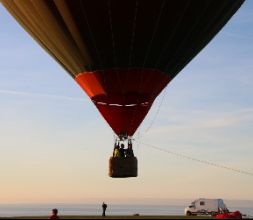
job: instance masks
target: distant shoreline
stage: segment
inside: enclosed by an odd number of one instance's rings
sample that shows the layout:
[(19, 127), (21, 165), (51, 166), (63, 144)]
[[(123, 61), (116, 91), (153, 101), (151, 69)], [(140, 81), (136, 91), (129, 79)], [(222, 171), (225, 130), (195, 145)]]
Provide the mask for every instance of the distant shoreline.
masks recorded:
[[(103, 219), (102, 214), (102, 209), (101, 204), (59, 204), (12, 204), (0, 205), (0, 219), (48, 219), (50, 215), (53, 208), (57, 208), (59, 212), (58, 213), (61, 219), (65, 219), (69, 218), (74, 219)], [(185, 206), (165, 205), (141, 205), (135, 204), (127, 205), (107, 203), (108, 207), (106, 211), (107, 219), (115, 219), (119, 218), (124, 219), (187, 219), (198, 219), (202, 218), (211, 219), (211, 216), (205, 216), (197, 217), (193, 216), (189, 217), (185, 216), (184, 211)], [(238, 210), (246, 216), (253, 216), (253, 211), (252, 207), (234, 207), (228, 206), (230, 211), (234, 211)]]

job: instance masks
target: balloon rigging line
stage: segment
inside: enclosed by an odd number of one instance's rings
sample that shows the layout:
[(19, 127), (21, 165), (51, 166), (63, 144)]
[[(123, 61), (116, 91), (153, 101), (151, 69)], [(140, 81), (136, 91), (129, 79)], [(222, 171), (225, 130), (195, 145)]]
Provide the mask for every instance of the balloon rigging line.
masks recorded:
[[(206, 10), (207, 9), (209, 5), (208, 5), (204, 7), (205, 10), (203, 10), (202, 9), (201, 14), (199, 19), (195, 19), (197, 20), (192, 24), (191, 28), (187, 34), (185, 34), (183, 39), (180, 43), (177, 49), (173, 55), (170, 60), (166, 65), (165, 67), (165, 71), (166, 73), (166, 69), (167, 71), (171, 64), (171, 63), (175, 62), (180, 53), (181, 51), (182, 53), (183, 48), (185, 45), (185, 43), (194, 29), (195, 28), (198, 26), (199, 22), (201, 22), (201, 19), (204, 14), (205, 16)], [(187, 61), (186, 63), (188, 63)]]
[(183, 20), (185, 13), (185, 12), (188, 8), (190, 4), (190, 2), (186, 2), (185, 7), (184, 5), (183, 13), (180, 14), (179, 19), (175, 25), (173, 25), (173, 29), (169, 31), (173, 32), (172, 33), (165, 44), (164, 43), (163, 48), (162, 50), (157, 58), (156, 62), (155, 63), (155, 67), (157, 67), (160, 59), (160, 58), (165, 55), (164, 54), (167, 50), (168, 52), (168, 47), (176, 33), (177, 29), (178, 30), (180, 22)]
[[(107, 83), (106, 76), (104, 68), (101, 67), (104, 65), (101, 58), (101, 53), (98, 49), (97, 43), (96, 43), (94, 35), (91, 28), (90, 22), (89, 22), (85, 7), (83, 6), (85, 5), (81, 4), (81, 9), (83, 12), (85, 19), (86, 23), (88, 27), (89, 34), (92, 40), (93, 46), (94, 46), (97, 57), (99, 64), (99, 68), (102, 69), (103, 80), (105, 87), (107, 87)], [(81, 3), (81, 0), (78, 1)]]
[(115, 37), (113, 32), (112, 19), (111, 4), (111, 0), (109, 0), (107, 5), (108, 9), (108, 12), (109, 22), (111, 34), (112, 46), (113, 60), (113, 64), (116, 69), (117, 66), (116, 50), (115, 40)]
[[(111, 0), (109, 0), (107, 3), (108, 11), (109, 23), (111, 35), (112, 47), (113, 63), (114, 68), (116, 68), (116, 75), (119, 85), (121, 84), (120, 78), (117, 66), (118, 66), (117, 62), (116, 49), (115, 36), (114, 36), (112, 20), (111, 2)], [(123, 97), (124, 97), (124, 91), (122, 86), (120, 86), (120, 90)]]
[[(167, 92), (168, 84), (164, 90), (164, 93), (160, 103), (156, 112), (150, 123), (150, 125), (145, 129), (144, 134), (148, 132), (153, 125), (160, 111), (162, 105), (164, 101), (164, 100)], [(153, 33), (151, 43), (152, 43), (154, 36), (156, 32), (156, 30), (158, 27), (158, 26), (160, 19), (161, 16), (165, 6), (165, 1), (163, 1), (163, 2), (160, 9), (156, 24), (156, 26)], [(157, 66), (159, 59), (160, 58), (158, 58), (156, 62), (155, 61), (155, 66)], [(188, 3), (185, 7), (185, 11), (187, 9), (189, 4)], [(162, 51), (158, 57), (159, 57), (163, 54), (163, 51)], [(173, 36), (176, 31), (174, 29)], [(168, 42), (170, 42), (172, 37), (171, 37)], [(182, 16), (181, 16), (180, 20), (184, 17)], [(146, 60), (147, 55), (146, 53), (145, 60)], [(140, 139), (141, 137), (143, 135), (140, 135)], [(176, 29), (178, 28), (176, 25)], [(150, 46), (149, 44), (149, 48), (150, 50)], [(164, 44), (166, 45), (169, 43)], [(148, 51), (149, 53), (149, 50)], [(145, 64), (145, 61), (144, 62)]]
[(142, 67), (144, 67), (146, 63), (148, 57), (150, 53), (151, 48), (154, 40), (154, 38), (156, 34), (160, 23), (160, 19), (164, 9), (165, 4), (165, 0), (163, 0), (162, 4), (161, 4), (158, 16), (156, 18), (156, 22), (155, 26), (153, 30), (152, 37), (149, 43), (148, 48), (145, 55)]
[(129, 54), (128, 65), (129, 67), (132, 66), (132, 55), (134, 46), (134, 42), (136, 34), (136, 23), (137, 17), (138, 7), (139, 9), (138, 5), (138, 1), (136, 1), (135, 8), (134, 18), (133, 23), (132, 38), (131, 39), (130, 50)]
[[(106, 81), (105, 72), (102, 67), (103, 65), (100, 52), (99, 52), (94, 36), (93, 31), (92, 33), (90, 22), (88, 21), (88, 17), (84, 6), (81, 2), (81, 0), (78, 1), (81, 3), (81, 9), (83, 13), (88, 29), (88, 32), (91, 38), (93, 46), (94, 46), (96, 55), (99, 63), (99, 68), (102, 69), (103, 81), (106, 87), (107, 84)], [(92, 69), (93, 71), (93, 68)]]
[[(160, 7), (159, 13), (156, 19), (155, 25), (152, 34), (152, 36), (151, 40), (150, 40), (147, 48), (148, 48), (145, 53), (144, 59), (143, 62), (142, 67), (143, 69), (145, 65), (148, 57), (150, 53), (150, 50), (152, 46), (155, 35), (159, 26), (160, 20), (165, 4), (165, 0), (163, 0), (163, 2), (161, 6)], [(137, 107), (134, 111), (134, 113), (130, 123), (130, 129), (133, 125), (133, 123), (135, 119), (137, 114), (136, 115)], [(141, 75), (141, 77), (139, 85), (139, 91), (143, 84), (143, 75)], [(137, 100), (137, 103), (139, 103), (140, 99), (140, 93)], [(136, 7), (138, 7), (138, 4), (136, 4)], [(133, 21), (136, 22), (136, 19)], [(140, 70), (143, 71), (143, 70), (144, 69)], [(136, 12), (137, 14), (137, 11)]]
[[(126, 83), (128, 81), (128, 77), (129, 69), (132, 68), (132, 57), (134, 45), (136, 33), (137, 19), (137, 14), (139, 10), (139, 2), (140, 1), (136, 0), (135, 4), (134, 15), (133, 23), (132, 28), (132, 35), (131, 39), (130, 48), (128, 59), (128, 63), (127, 74), (125, 80)], [(124, 103), (126, 102), (126, 96), (125, 94), (126, 86), (125, 84), (121, 87), (123, 87)], [(136, 104), (137, 106), (137, 103)]]
[[(100, 66), (101, 69), (102, 65), (100, 54), (98, 50), (98, 49), (93, 33), (91, 29), (90, 22), (88, 21), (88, 17), (85, 9), (82, 3), (81, 5), (81, 9), (83, 13), (88, 29), (88, 32), (92, 40), (93, 45), (95, 49), (95, 50)], [(80, 1), (81, 3), (81, 0)]]
[(169, 150), (154, 146), (155, 145), (148, 144), (141, 142), (140, 143), (142, 144), (147, 147), (148, 147), (161, 151), (168, 153), (181, 158), (197, 162), (211, 166), (218, 168), (224, 169), (235, 172), (246, 175), (251, 176), (253, 177), (253, 173), (249, 172), (239, 169), (237, 169), (230, 167), (218, 164), (217, 164), (213, 162), (208, 161), (199, 159), (183, 154), (179, 153)]
[(150, 129), (153, 125), (158, 116), (160, 112), (161, 107), (164, 101), (165, 97), (167, 93), (167, 90), (168, 86), (166, 86), (166, 88), (164, 90), (162, 98), (156, 111), (155, 114), (152, 119), (148, 127), (145, 129), (144, 134), (146, 134)]

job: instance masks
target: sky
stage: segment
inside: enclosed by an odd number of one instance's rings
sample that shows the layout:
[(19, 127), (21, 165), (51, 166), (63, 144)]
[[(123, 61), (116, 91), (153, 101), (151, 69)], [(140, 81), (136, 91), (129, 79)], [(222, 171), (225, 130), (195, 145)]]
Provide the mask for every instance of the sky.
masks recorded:
[[(135, 135), (134, 148), (139, 163), (138, 178), (116, 179), (108, 178), (108, 160), (113, 151), (114, 134), (86, 95), (70, 76), (25, 32), (0, 4), (0, 171), (0, 203), (100, 203), (101, 201), (130, 203), (139, 202), (165, 203), (169, 201), (183, 200), (192, 201), (198, 198), (222, 198), (226, 200), (253, 200), (253, 176), (226, 169), (219, 168), (174, 155), (181, 154), (189, 157), (211, 162), (222, 166), (253, 173), (253, 12), (253, 1), (248, 0), (243, 5), (216, 37), (184, 68), (157, 99), (150, 112)], [(161, 150), (154, 149), (146, 144), (160, 148)]]

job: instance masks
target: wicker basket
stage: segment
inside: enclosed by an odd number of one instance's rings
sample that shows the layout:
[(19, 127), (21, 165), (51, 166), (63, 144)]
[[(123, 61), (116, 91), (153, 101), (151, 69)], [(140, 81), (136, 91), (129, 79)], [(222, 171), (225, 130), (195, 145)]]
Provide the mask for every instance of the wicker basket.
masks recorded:
[(137, 158), (135, 157), (128, 157), (122, 158), (114, 157), (110, 157), (109, 164), (109, 176), (115, 178), (122, 178), (133, 177), (137, 177), (138, 165)]

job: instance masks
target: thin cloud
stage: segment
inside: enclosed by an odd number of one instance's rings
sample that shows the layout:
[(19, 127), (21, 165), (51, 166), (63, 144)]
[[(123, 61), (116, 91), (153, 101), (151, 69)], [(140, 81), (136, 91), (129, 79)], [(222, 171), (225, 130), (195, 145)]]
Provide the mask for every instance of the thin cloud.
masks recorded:
[(239, 33), (228, 31), (223, 31), (223, 35), (224, 34), (230, 37), (236, 38), (242, 40), (252, 40), (253, 36), (245, 34), (241, 35), (243, 34)]
[(160, 133), (174, 132), (193, 131), (197, 130), (204, 133), (206, 129), (229, 129), (236, 127), (247, 126), (248, 123), (252, 123), (253, 119), (253, 108), (243, 108), (228, 112), (218, 112), (212, 113), (207, 111), (193, 110), (181, 111), (183, 110), (173, 110), (169, 109), (167, 114), (158, 116), (157, 121), (152, 124), (151, 132)]
[(241, 126), (246, 123), (253, 120), (253, 109), (242, 109), (234, 111), (228, 113), (226, 112), (222, 113), (217, 116), (212, 116), (210, 117), (202, 123), (201, 122), (200, 127), (207, 128), (224, 128), (228, 127), (229, 128), (233, 126)]
[(0, 90), (0, 94), (12, 95), (19, 96), (27, 96), (38, 97), (54, 99), (58, 99), (72, 101), (77, 101), (84, 102), (88, 101), (88, 99), (84, 97), (83, 98), (77, 97), (73, 97), (57, 95), (47, 94), (39, 93), (27, 92), (11, 90)]

